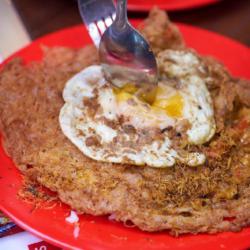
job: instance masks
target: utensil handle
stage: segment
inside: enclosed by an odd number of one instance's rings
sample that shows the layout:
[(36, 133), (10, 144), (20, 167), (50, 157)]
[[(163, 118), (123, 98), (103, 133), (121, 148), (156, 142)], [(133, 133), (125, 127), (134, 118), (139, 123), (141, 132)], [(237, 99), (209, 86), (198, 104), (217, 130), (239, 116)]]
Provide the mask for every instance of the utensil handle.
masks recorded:
[(119, 26), (121, 28), (125, 26), (126, 26), (128, 20), (127, 17), (127, 0), (117, 0), (116, 18), (115, 21), (117, 26)]

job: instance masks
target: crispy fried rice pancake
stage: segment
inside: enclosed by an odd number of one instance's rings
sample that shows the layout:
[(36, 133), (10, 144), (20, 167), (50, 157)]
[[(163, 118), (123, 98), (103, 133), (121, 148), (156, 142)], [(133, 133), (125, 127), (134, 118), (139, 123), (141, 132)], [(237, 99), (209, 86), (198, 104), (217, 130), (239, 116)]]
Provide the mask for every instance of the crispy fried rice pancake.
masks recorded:
[[(210, 142), (195, 148), (206, 154), (207, 158), (205, 165), (197, 167), (189, 167), (182, 164), (177, 164), (173, 167), (163, 169), (97, 162), (85, 156), (65, 137), (60, 128), (58, 120), (59, 112), (64, 103), (62, 97), (62, 91), (67, 80), (82, 69), (89, 65), (98, 63), (98, 56), (94, 47), (90, 46), (78, 50), (60, 47), (52, 48), (44, 48), (44, 59), (40, 62), (35, 62), (27, 66), (23, 66), (21, 59), (15, 59), (4, 67), (0, 74), (0, 123), (4, 147), (23, 174), (58, 193), (59, 198), (80, 213), (86, 213), (94, 215), (112, 214), (116, 221), (131, 221), (142, 230), (149, 231), (157, 231), (167, 229), (173, 234), (206, 232), (211, 233), (230, 230), (237, 231), (250, 224), (250, 87), (250, 81), (232, 78), (226, 68), (214, 59), (205, 57), (199, 57), (206, 66), (206, 75), (211, 78), (207, 85), (213, 99), (217, 129), (216, 134)], [(166, 49), (187, 50), (178, 29), (168, 20), (164, 12), (154, 9), (141, 28), (144, 35), (150, 42), (156, 53)], [(194, 150), (193, 145), (189, 150)]]

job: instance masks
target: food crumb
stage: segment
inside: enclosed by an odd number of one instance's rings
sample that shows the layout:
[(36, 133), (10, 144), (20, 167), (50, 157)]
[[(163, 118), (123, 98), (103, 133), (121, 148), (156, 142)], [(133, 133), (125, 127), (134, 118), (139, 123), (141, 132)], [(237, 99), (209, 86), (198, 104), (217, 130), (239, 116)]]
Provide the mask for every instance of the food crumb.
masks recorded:
[(73, 223), (77, 223), (79, 221), (79, 217), (77, 215), (75, 211), (71, 210), (70, 213), (71, 214), (67, 217), (66, 218), (65, 220), (70, 223), (73, 224)]
[(80, 229), (78, 222), (77, 224), (76, 222), (73, 233), (74, 238), (78, 238), (79, 237)]
[(114, 213), (108, 216), (108, 220), (112, 221), (115, 220), (116, 217)]

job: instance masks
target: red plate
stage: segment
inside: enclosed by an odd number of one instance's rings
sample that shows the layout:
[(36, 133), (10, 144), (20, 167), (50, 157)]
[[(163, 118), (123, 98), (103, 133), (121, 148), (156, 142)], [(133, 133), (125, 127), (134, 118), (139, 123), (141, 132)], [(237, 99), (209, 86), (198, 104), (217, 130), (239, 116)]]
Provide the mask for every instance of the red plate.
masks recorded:
[[(96, 249), (185, 249), (202, 249), (206, 250), (227, 249), (241, 249), (250, 247), (250, 228), (247, 228), (238, 233), (234, 233), (228, 232), (215, 235), (211, 235), (201, 234), (196, 236), (190, 235), (182, 236), (178, 238), (174, 238), (168, 235), (167, 232), (155, 233), (145, 233), (136, 228), (126, 228), (120, 223), (110, 221), (105, 217), (97, 217), (84, 215), (80, 216), (80, 234), (76, 240), (73, 236), (73, 226), (65, 222), (65, 217), (68, 216), (70, 210), (68, 206), (64, 205), (58, 205), (51, 210), (39, 209), (31, 212), (31, 206), (18, 199), (17, 193), (21, 185), (21, 175), (12, 162), (4, 153), (3, 149), (0, 146), (0, 209), (10, 216), (18, 225), (49, 242), (65, 248)], [(216, 57), (225, 63), (234, 75), (244, 77), (250, 79), (250, 49), (234, 41), (216, 34), (203, 30), (184, 25), (179, 25), (182, 32), (188, 45), (193, 47), (203, 54), (210, 54)], [(52, 47), (56, 45), (75, 47), (81, 47), (91, 42), (86, 31), (83, 26), (76, 26), (49, 35), (35, 41), (31, 44), (13, 55), (22, 57), (27, 62), (34, 60), (40, 60), (42, 55), (40, 48), (41, 43)]]
[(129, 0), (128, 3), (128, 9), (132, 11), (149, 11), (152, 7), (157, 6), (162, 9), (169, 10), (178, 10), (195, 8), (215, 3), (219, 2), (219, 0), (153, 0), (155, 1), (149, 0)]

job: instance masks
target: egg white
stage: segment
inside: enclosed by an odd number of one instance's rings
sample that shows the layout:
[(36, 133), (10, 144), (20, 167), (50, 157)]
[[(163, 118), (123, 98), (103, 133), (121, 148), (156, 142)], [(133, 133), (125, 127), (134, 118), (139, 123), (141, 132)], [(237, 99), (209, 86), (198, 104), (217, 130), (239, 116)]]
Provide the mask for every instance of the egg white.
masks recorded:
[[(116, 145), (115, 150), (111, 145), (117, 136), (121, 136), (130, 141), (130, 137), (126, 133), (122, 134), (120, 130), (112, 128), (103, 123), (101, 119), (94, 119), (102, 117), (116, 122), (121, 115), (127, 118), (127, 121), (137, 129), (157, 127), (161, 129), (170, 126), (177, 128), (181, 126), (183, 120), (187, 120), (190, 124), (190, 128), (187, 131), (188, 143), (198, 145), (209, 141), (215, 132), (215, 125), (213, 108), (211, 98), (204, 81), (196, 71), (200, 61), (192, 53), (186, 52), (167, 51), (165, 55), (160, 56), (160, 60), (165, 60), (164, 56), (171, 58), (172, 62), (162, 72), (169, 77), (175, 77), (179, 79), (179, 87), (177, 89), (168, 85), (167, 81), (161, 81), (159, 84), (166, 89), (166, 93), (161, 97), (166, 98), (177, 92), (181, 95), (184, 102), (182, 116), (177, 118), (169, 116), (163, 111), (159, 110), (157, 113), (138, 99), (133, 97), (137, 105), (129, 105), (128, 102), (117, 102), (116, 98), (111, 85), (106, 82), (100, 66), (91, 66), (78, 73), (66, 83), (63, 93), (65, 103), (60, 112), (59, 119), (60, 125), (64, 134), (87, 156), (98, 161), (118, 163), (128, 163), (136, 165), (146, 165), (154, 167), (168, 167), (172, 166), (177, 162), (181, 162), (191, 166), (196, 166), (204, 163), (206, 158), (205, 155), (199, 152), (189, 152), (185, 150), (180, 151), (174, 147), (170, 138), (166, 135), (163, 142), (153, 140), (149, 143), (144, 145), (139, 149), (129, 149), (125, 146), (121, 145)], [(96, 114), (95, 118), (88, 116), (84, 104), (83, 99), (94, 97), (94, 89), (98, 94), (98, 102), (102, 108), (102, 113)], [(100, 147), (88, 147), (86, 143), (87, 138), (92, 135), (100, 137)], [(110, 87), (102, 88), (105, 84)]]

